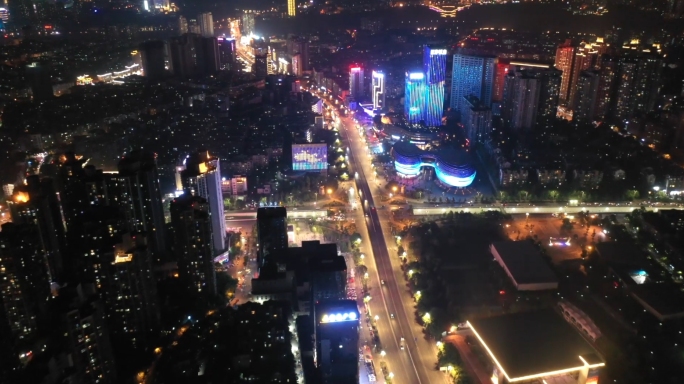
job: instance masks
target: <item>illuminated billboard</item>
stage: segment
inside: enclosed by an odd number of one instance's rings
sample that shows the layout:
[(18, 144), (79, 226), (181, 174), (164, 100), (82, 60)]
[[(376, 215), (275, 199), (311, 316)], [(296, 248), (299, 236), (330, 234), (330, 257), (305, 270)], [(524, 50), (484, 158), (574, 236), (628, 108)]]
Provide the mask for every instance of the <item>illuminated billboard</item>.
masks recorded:
[(328, 166), (328, 148), (326, 143), (311, 143), (309, 144), (292, 144), (292, 169), (296, 171), (314, 171), (327, 170)]

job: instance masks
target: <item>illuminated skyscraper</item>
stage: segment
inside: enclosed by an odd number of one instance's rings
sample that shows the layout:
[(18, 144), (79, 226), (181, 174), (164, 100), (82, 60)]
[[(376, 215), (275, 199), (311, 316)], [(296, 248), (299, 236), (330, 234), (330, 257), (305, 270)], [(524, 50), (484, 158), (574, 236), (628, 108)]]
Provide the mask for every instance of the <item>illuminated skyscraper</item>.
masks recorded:
[(491, 103), (493, 93), (495, 69), (497, 59), (494, 57), (478, 56), (474, 56), (462, 54), (455, 54), (453, 58), (453, 69), (451, 95), (450, 105), (452, 109), (461, 110), (466, 96), (474, 96), (478, 98), (481, 104), (489, 107)]
[(365, 85), (364, 82), (364, 71), (362, 67), (358, 66), (354, 66), (350, 68), (349, 81), (349, 88), (350, 94), (358, 103), (363, 97)]
[(380, 71), (372, 71), (372, 87), (373, 109), (383, 109), (385, 106), (385, 76), (384, 72)]
[(423, 109), (425, 105), (426, 89), (425, 74), (421, 72), (416, 71), (414, 72), (407, 72), (405, 80), (404, 111), (405, 116), (409, 124), (419, 124), (423, 115)]
[(556, 51), (555, 62), (555, 68), (556, 68), (562, 71), (562, 77), (559, 98), (559, 104), (566, 105), (569, 101), (569, 95), (571, 86), (572, 68), (576, 49), (572, 44), (571, 40), (568, 40), (559, 46)]
[(297, 7), (296, 4), (296, 0), (287, 0), (287, 8), (288, 16), (292, 17), (296, 16)]
[(443, 113), (445, 88), (446, 70), (446, 60), (447, 50), (444, 48), (436, 48), (425, 44), (423, 54), (423, 70), (425, 74), (426, 85), (425, 106), (423, 110), (423, 119), (427, 126), (440, 126)]
[(220, 162), (217, 157), (210, 156), (208, 152), (201, 152), (188, 158), (186, 169), (182, 174), (184, 189), (188, 192), (194, 195), (202, 197), (208, 201), (211, 218), (213, 245), (215, 253), (223, 252), (225, 248), (226, 234), (223, 199), (221, 189), (221, 180)]
[(200, 30), (200, 34), (204, 37), (214, 37), (214, 32), (213, 17), (211, 11), (206, 13), (202, 13), (198, 15)]
[(244, 13), (241, 17), (241, 34), (247, 36), (248, 36), (254, 33), (255, 21), (254, 14), (252, 13)]

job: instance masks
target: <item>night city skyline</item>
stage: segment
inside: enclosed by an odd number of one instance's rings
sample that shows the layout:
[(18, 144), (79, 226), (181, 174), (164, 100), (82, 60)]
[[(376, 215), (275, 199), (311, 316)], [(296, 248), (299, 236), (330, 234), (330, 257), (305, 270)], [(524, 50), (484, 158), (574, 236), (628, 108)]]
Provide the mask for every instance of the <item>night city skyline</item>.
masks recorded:
[(684, 0), (456, 1), (182, 1), (156, 0), (70, 1), (0, 0), (0, 384), (175, 384), (179, 383), (452, 384), (676, 384), (684, 379)]

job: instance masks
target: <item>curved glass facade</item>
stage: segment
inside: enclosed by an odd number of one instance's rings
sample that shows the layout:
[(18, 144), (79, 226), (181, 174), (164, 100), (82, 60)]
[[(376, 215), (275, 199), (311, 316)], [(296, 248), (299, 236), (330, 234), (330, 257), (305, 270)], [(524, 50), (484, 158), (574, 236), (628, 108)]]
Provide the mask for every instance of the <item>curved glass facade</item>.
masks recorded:
[(426, 154), (409, 156), (398, 153), (395, 146), (393, 153), (395, 170), (404, 177), (412, 177), (417, 176), (420, 172), (421, 167), (430, 167), (434, 168), (437, 178), (442, 182), (450, 186), (457, 187), (467, 187), (471, 185), (476, 176), (476, 171), (469, 163), (459, 164), (451, 164), (444, 161), (436, 154)]

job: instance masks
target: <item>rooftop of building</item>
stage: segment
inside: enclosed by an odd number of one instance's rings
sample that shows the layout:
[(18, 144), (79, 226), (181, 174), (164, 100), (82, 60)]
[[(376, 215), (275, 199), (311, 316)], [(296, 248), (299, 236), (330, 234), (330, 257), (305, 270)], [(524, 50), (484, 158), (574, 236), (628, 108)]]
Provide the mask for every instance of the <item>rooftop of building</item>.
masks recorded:
[(442, 147), (432, 150), (422, 150), (415, 145), (407, 141), (399, 141), (394, 144), (393, 149), (396, 153), (406, 157), (431, 156), (436, 157), (437, 161), (442, 161), (451, 165), (463, 165), (471, 163), (471, 156), (467, 151), (460, 149), (446, 147)]
[(675, 318), (680, 318), (684, 317), (684, 293), (679, 285), (664, 283), (651, 283), (631, 286), (629, 290), (633, 297), (645, 308), (660, 320), (662, 321)]
[(257, 220), (261, 219), (276, 218), (284, 218), (287, 216), (286, 207), (259, 207), (257, 210)]
[[(349, 321), (359, 319), (359, 313), (356, 301), (352, 300), (331, 300), (329, 301), (320, 301), (315, 304), (315, 310), (317, 322), (327, 323), (326, 322)], [(351, 313), (355, 314), (350, 318)]]
[(530, 380), (551, 375), (560, 371), (569, 372), (587, 367), (599, 367), (604, 365), (604, 360), (588, 341), (583, 338), (577, 330), (552, 309), (545, 309), (537, 311), (518, 313), (468, 321), (471, 328), (497, 366), (510, 381)]
[(539, 250), (529, 241), (504, 241), (500, 242), (494, 242), (492, 245), (496, 250), (508, 270), (514, 278), (517, 284), (553, 283), (554, 282), (559, 282), (555, 274), (544, 260)]

